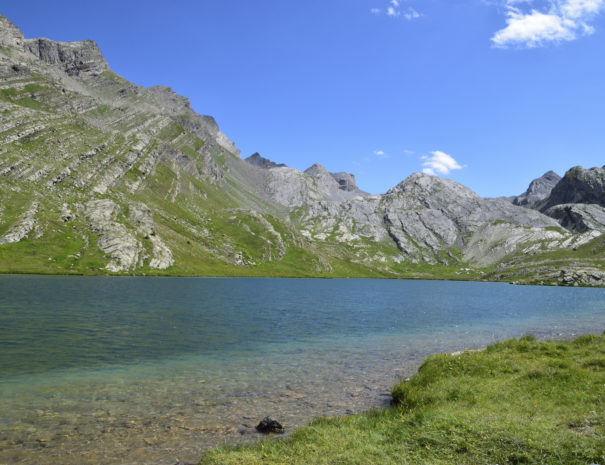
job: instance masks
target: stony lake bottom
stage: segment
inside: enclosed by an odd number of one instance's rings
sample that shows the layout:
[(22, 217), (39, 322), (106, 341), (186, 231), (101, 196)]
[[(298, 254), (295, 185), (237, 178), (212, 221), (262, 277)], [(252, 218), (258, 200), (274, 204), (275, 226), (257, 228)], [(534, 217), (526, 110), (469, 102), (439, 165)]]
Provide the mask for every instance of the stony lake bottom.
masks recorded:
[(401, 378), (412, 375), (423, 359), (430, 354), (482, 347), (493, 342), (530, 333), (542, 338), (567, 338), (582, 333), (601, 333), (605, 328), (605, 289), (510, 286), (496, 283), (345, 279), (333, 280), (237, 278), (147, 278), (0, 276), (0, 464), (174, 464), (178, 461), (196, 463), (207, 447), (258, 440), (254, 427), (267, 414), (278, 420), (290, 431), (318, 416), (346, 415), (389, 404), (391, 387)]

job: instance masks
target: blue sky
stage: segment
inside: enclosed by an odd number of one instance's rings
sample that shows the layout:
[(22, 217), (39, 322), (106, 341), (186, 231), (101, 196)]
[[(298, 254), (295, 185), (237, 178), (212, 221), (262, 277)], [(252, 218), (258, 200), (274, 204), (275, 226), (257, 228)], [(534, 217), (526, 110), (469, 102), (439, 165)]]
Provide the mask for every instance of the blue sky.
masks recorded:
[(163, 84), (190, 98), (195, 110), (215, 117), (223, 131), (238, 144), (244, 158), (254, 152), (302, 170), (318, 161), (330, 170), (354, 172), (360, 187), (375, 194), (384, 192), (414, 172), (424, 170), (461, 182), (483, 196), (520, 194), (534, 178), (551, 169), (561, 174), (574, 165), (588, 167), (605, 165), (605, 0), (281, 0), (123, 1), (107, 0), (103, 2), (3, 0), (0, 11), (24, 31), (27, 38), (44, 36), (56, 40), (95, 39), (114, 71), (141, 86)]

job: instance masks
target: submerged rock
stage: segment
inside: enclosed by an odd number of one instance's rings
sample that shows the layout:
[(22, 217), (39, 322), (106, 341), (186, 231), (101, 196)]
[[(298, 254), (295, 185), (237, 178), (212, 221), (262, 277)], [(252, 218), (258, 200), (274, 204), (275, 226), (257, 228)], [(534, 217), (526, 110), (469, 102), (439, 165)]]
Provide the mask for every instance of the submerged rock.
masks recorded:
[(266, 434), (274, 433), (279, 434), (283, 434), (285, 431), (284, 427), (277, 421), (269, 417), (265, 417), (256, 427), (256, 430), (261, 433)]

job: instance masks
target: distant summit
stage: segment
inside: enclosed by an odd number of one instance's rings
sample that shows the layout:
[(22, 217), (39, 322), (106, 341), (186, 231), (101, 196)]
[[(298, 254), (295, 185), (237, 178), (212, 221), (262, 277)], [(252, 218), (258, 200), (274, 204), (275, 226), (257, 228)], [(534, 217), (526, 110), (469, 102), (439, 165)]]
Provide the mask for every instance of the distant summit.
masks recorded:
[(268, 169), (278, 167), (286, 167), (286, 164), (278, 164), (268, 159), (263, 157), (256, 151), (254, 154), (245, 159), (245, 161), (253, 165), (264, 169)]
[(334, 173), (328, 172), (326, 168), (318, 163), (314, 164), (303, 172), (313, 177), (317, 180), (319, 186), (326, 194), (330, 198), (337, 200), (344, 200), (350, 197), (347, 194), (352, 194), (362, 196), (366, 196), (370, 194), (357, 188), (354, 175), (343, 172)]
[(512, 199), (513, 204), (521, 206), (533, 205), (542, 200), (548, 197), (553, 189), (561, 179), (561, 178), (558, 174), (551, 170), (540, 177), (532, 181), (525, 193)]

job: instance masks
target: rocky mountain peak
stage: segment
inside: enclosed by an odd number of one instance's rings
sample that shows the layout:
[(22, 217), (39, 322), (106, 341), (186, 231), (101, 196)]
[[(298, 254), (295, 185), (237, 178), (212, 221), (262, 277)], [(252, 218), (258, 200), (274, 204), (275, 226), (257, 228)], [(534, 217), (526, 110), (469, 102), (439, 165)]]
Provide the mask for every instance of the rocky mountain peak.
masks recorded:
[(551, 170), (531, 182), (526, 192), (512, 200), (513, 204), (521, 206), (533, 205), (549, 196), (552, 190), (562, 178), (558, 174)]
[(553, 180), (557, 181), (561, 179), (561, 175), (560, 177), (558, 174), (551, 170), (550, 170), (543, 175), (542, 175), (540, 179)]
[(329, 175), (329, 173), (326, 168), (322, 165), (318, 163), (314, 163), (311, 167), (307, 168), (304, 172), (314, 177), (318, 177), (322, 176)]
[(254, 154), (245, 159), (245, 161), (253, 165), (264, 169), (268, 169), (278, 167), (286, 167), (286, 164), (278, 164), (268, 159), (263, 157), (256, 151)]
[(424, 209), (438, 211), (447, 211), (455, 217), (463, 218), (475, 211), (482, 200), (478, 195), (468, 188), (456, 182), (446, 179), (421, 173), (414, 173), (396, 186), (388, 191), (384, 198), (385, 204), (395, 205), (399, 209), (414, 210)]
[(24, 44), (24, 36), (22, 31), (18, 28), (7, 18), (1, 15), (0, 16), (0, 46), (18, 47), (22, 47)]
[(479, 198), (473, 191), (462, 185), (453, 181), (435, 176), (430, 175), (423, 173), (414, 173), (387, 192), (387, 195), (401, 194), (415, 197), (419, 199), (429, 199), (435, 196), (441, 196), (443, 193), (447, 197), (453, 198), (457, 196)]
[[(324, 184), (328, 185), (332, 188), (336, 187), (339, 190), (347, 192), (354, 192), (359, 195), (367, 195), (367, 193), (358, 189), (356, 185), (355, 178), (353, 174), (342, 172), (333, 173), (328, 171), (324, 166), (318, 163), (315, 163), (304, 172), (309, 175), (310, 175), (319, 180), (322, 180)], [(336, 184), (333, 183), (334, 180)]]

